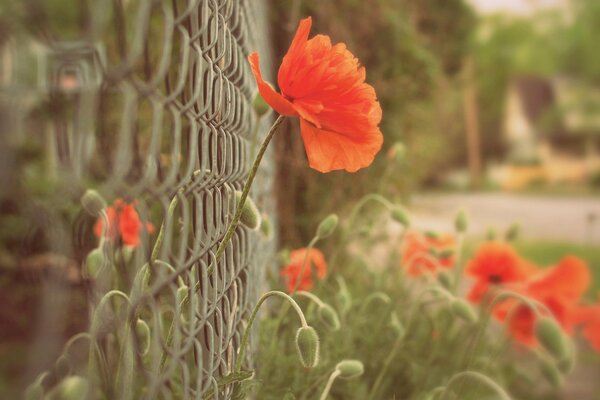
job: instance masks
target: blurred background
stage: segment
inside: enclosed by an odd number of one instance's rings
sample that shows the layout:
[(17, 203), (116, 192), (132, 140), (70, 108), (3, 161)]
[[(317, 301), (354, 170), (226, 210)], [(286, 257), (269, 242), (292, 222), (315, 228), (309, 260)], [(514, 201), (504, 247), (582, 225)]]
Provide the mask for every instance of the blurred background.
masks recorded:
[[(593, 0), (437, 0), (309, 1), (271, 1), (271, 25), (276, 64), (284, 54), (299, 18), (312, 14), (314, 21), (313, 33), (328, 33), (334, 42), (345, 42), (367, 68), (367, 79), (376, 89), (383, 108), (384, 147), (372, 166), (355, 174), (337, 173), (323, 175), (306, 168), (299, 135), (280, 135), (276, 154), (279, 158), (281, 242), (296, 246), (305, 242), (316, 222), (331, 211), (350, 206), (349, 200), (373, 191), (409, 203), (416, 216), (417, 225), (447, 230), (457, 208), (464, 206), (472, 215), (472, 233), (484, 235), (519, 222), (523, 238), (536, 242), (519, 244), (526, 250), (550, 258), (557, 248), (571, 248), (591, 261), (592, 268), (599, 269), (600, 215), (600, 55), (596, 46), (600, 33), (600, 2)], [(298, 130), (295, 121), (287, 129)]]

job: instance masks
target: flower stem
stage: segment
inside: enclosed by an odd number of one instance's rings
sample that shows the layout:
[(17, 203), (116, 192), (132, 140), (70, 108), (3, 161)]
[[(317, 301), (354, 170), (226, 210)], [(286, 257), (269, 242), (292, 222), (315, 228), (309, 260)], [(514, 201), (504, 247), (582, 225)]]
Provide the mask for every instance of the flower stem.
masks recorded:
[(487, 376), (475, 371), (464, 371), (455, 375), (450, 379), (446, 385), (444, 390), (442, 393), (441, 400), (445, 399), (449, 389), (453, 384), (455, 382), (467, 378), (482, 383), (487, 386), (491, 389), (498, 395), (501, 400), (511, 400), (511, 398), (501, 386), (493, 380)]
[(252, 326), (258, 312), (263, 303), (271, 296), (277, 296), (286, 300), (295, 310), (300, 320), (302, 327), (307, 327), (308, 325), (305, 317), (299, 305), (288, 295), (279, 291), (269, 291), (261, 296), (254, 308), (244, 332), (240, 345), (234, 371), (240, 373), (242, 365)]
[(239, 223), (243, 208), (259, 166), (271, 140), (276, 132), (279, 126), (285, 118), (285, 116), (280, 115), (273, 124), (264, 140), (254, 160), (243, 188), (239, 202), (236, 206), (236, 211), (232, 220), (230, 223), (226, 232), (216, 251), (215, 256), (211, 264), (207, 270), (207, 276), (211, 275), (214, 269), (214, 266), (218, 263), (224, 252)]
[(340, 374), (340, 371), (336, 369), (336, 370), (332, 372), (322, 393), (320, 397), (320, 400), (326, 400), (331, 388), (334, 381)]

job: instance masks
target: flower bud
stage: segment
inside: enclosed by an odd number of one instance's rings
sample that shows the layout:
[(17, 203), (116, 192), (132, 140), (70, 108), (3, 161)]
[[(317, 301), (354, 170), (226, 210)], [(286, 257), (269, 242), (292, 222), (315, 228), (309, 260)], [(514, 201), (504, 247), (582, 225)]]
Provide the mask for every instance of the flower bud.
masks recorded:
[(102, 246), (94, 249), (87, 255), (82, 273), (83, 277), (89, 279), (93, 279), (97, 278), (100, 271), (104, 263), (105, 258), (104, 256)]
[(144, 355), (148, 352), (150, 344), (150, 331), (149, 327), (145, 321), (139, 318), (138, 317), (136, 324), (135, 331), (140, 343), (141, 354)]
[(305, 326), (300, 328), (297, 332), (296, 339), (296, 346), (301, 364), (306, 368), (313, 368), (318, 364), (319, 354), (319, 338), (315, 329), (309, 326)]
[(272, 236), (273, 229), (272, 225), (271, 220), (267, 214), (262, 214), (260, 229), (260, 231), (263, 235), (265, 239), (270, 239)]
[(252, 104), (255, 112), (260, 117), (267, 113), (270, 109), (270, 106), (268, 105), (260, 94), (261, 93), (257, 93), (254, 99)]
[(560, 387), (563, 382), (563, 377), (556, 365), (548, 360), (545, 359), (541, 361), (541, 371), (544, 376), (550, 384), (551, 383), (554, 387)]
[[(245, 201), (242, 207), (242, 212), (240, 218), (240, 222), (247, 227), (252, 230), (256, 230), (260, 227), (261, 223), (261, 218), (260, 213), (258, 209), (252, 199), (248, 196)], [(242, 193), (241, 191), (236, 191), (235, 194), (237, 207), (239, 207), (241, 199)]]
[(106, 201), (100, 195), (96, 190), (88, 189), (81, 198), (81, 202), (84, 209), (92, 216), (97, 218), (101, 216), (102, 211), (107, 207)]
[(458, 212), (455, 219), (455, 227), (456, 231), (462, 233), (466, 231), (468, 226), (468, 217), (466, 211), (462, 209), (458, 211)]
[(488, 241), (492, 241), (496, 240), (497, 236), (496, 230), (493, 228), (489, 228), (486, 234), (486, 238)]
[(399, 162), (403, 161), (405, 156), (406, 150), (406, 148), (403, 143), (399, 142), (395, 142), (390, 148), (387, 154), (388, 158), (397, 162)]
[(450, 257), (454, 254), (454, 250), (452, 249), (444, 249), (440, 250), (434, 250), (434, 254), (437, 258), (442, 259), (446, 259)]
[(343, 360), (336, 365), (336, 370), (339, 371), (339, 378), (346, 379), (351, 379), (359, 376), (364, 373), (364, 367), (362, 362), (358, 360)]
[(319, 318), (330, 330), (335, 331), (339, 330), (340, 324), (339, 318), (337, 312), (330, 305), (326, 304), (322, 304), (318, 310), (318, 314)]
[(70, 376), (62, 380), (57, 387), (53, 389), (49, 397), (53, 399), (68, 400), (78, 400), (86, 398), (88, 393), (89, 385), (87, 379), (79, 376), (73, 375), (75, 376)]
[(515, 241), (518, 237), (520, 233), (520, 225), (516, 223), (512, 224), (511, 225), (508, 229), (505, 236), (507, 241)]
[(553, 318), (547, 317), (540, 317), (536, 320), (535, 327), (535, 331), (536, 337), (543, 347), (553, 356), (558, 360), (563, 360), (569, 356), (569, 351), (567, 341), (560, 327)]
[(565, 359), (558, 360), (557, 366), (560, 371), (565, 374), (571, 373), (575, 365), (575, 359), (574, 352), (570, 351), (567, 357), (563, 358)]
[(391, 216), (393, 220), (399, 223), (404, 227), (406, 228), (410, 227), (411, 224), (409, 215), (403, 207), (397, 205), (392, 208), (391, 212)]
[(338, 223), (338, 216), (335, 214), (329, 214), (326, 218), (322, 220), (317, 229), (316, 234), (319, 239), (325, 238), (331, 235), (334, 231)]
[(450, 307), (453, 313), (457, 316), (467, 321), (468, 322), (473, 323), (477, 321), (477, 316), (475, 312), (471, 306), (465, 301), (463, 299), (455, 298), (451, 303)]
[(446, 289), (450, 289), (453, 287), (454, 279), (452, 275), (452, 274), (447, 271), (443, 270), (444, 271), (440, 271), (437, 277), (438, 281), (442, 287)]

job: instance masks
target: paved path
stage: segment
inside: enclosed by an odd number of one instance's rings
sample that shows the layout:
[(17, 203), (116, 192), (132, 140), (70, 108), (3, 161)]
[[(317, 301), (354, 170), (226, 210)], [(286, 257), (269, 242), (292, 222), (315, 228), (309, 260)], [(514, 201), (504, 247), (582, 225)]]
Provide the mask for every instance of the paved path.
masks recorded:
[(534, 239), (544, 239), (593, 244), (600, 244), (600, 197), (553, 197), (500, 193), (474, 193), (470, 194), (422, 194), (414, 196), (410, 206), (416, 228), (446, 230), (452, 229), (454, 216), (458, 209), (465, 208), (470, 216), (469, 232), (476, 235), (485, 233), (491, 226), (501, 232), (514, 222), (520, 223), (523, 237)]

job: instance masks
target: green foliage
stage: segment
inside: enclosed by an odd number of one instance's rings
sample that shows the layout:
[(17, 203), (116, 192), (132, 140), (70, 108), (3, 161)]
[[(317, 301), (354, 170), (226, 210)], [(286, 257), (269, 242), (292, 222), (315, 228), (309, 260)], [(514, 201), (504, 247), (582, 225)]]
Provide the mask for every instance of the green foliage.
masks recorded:
[[(488, 378), (521, 398), (534, 399), (552, 398), (558, 376), (549, 374), (533, 354), (523, 357), (521, 350), (513, 352), (496, 329), (485, 329), (490, 320), (484, 314), (477, 315), (472, 306), (453, 294), (454, 284), (448, 289), (436, 280), (426, 276), (415, 278), (404, 275), (397, 251), (384, 256), (372, 250), (380, 245), (399, 248), (401, 238), (384, 234), (378, 230), (371, 230), (371, 234), (352, 241), (352, 232), (365, 225), (384, 226), (391, 212), (387, 208), (385, 215), (368, 210), (362, 211), (360, 219), (353, 221), (341, 217), (339, 243), (330, 242), (329, 277), (313, 291), (314, 295), (335, 308), (340, 317), (340, 330), (330, 330), (320, 318), (318, 305), (297, 297), (309, 324), (315, 327), (321, 340), (321, 354), (318, 367), (308, 370), (298, 365), (294, 343), (290, 338), (297, 326), (297, 321), (284, 310), (274, 308), (260, 324), (260, 337), (255, 361), (257, 386), (253, 396), (265, 400), (282, 398), (309, 399), (319, 398), (326, 385), (327, 379), (340, 361), (346, 359), (360, 360), (364, 367), (364, 374), (351, 381), (337, 381), (332, 385), (329, 399), (421, 399), (443, 389), (455, 375), (467, 370), (483, 373), (482, 383), (461, 384), (462, 378), (457, 378), (451, 389), (461, 399), (480, 399), (491, 390)], [(535, 389), (519, 387), (525, 380), (547, 382)], [(272, 281), (272, 288), (282, 284), (277, 281)]]

